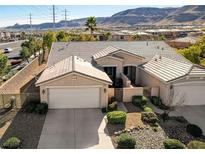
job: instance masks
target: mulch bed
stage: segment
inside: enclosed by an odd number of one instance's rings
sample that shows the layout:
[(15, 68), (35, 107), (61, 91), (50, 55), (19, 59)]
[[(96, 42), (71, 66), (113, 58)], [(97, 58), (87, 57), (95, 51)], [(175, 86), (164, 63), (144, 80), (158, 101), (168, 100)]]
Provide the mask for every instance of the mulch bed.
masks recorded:
[(0, 144), (4, 143), (7, 139), (14, 136), (20, 139), (22, 143), (22, 144), (21, 148), (26, 149), (35, 149), (37, 148), (41, 133), (44, 123), (46, 115), (41, 115), (33, 113), (26, 113), (22, 111), (22, 108), (17, 114), (13, 120), (11, 124), (3, 136), (0, 141)]

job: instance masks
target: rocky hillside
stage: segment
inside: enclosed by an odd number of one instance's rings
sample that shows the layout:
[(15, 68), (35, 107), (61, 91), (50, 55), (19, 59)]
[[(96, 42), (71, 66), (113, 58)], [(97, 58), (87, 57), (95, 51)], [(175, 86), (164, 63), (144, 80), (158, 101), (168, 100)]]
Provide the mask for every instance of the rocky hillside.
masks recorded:
[[(97, 17), (97, 21), (98, 25), (105, 26), (126, 26), (147, 25), (165, 25), (169, 24), (173, 25), (180, 24), (205, 24), (205, 5), (195, 6), (197, 5), (188, 5), (190, 6), (186, 6), (175, 8), (165, 8), (143, 7), (134, 9), (130, 9), (116, 13), (110, 17)], [(86, 18), (81, 18), (83, 19), (77, 19), (68, 21), (67, 24), (68, 27), (79, 27), (83, 26), (86, 20)], [(43, 29), (52, 28), (54, 24), (50, 23), (44, 23), (37, 25), (33, 25), (33, 27), (39, 29)], [(22, 25), (16, 24), (16, 25), (8, 27), (6, 28), (19, 29), (26, 29), (30, 27), (29, 25)], [(64, 21), (59, 21), (61, 22), (56, 23), (56, 28), (59, 28), (64, 27), (65, 23)]]

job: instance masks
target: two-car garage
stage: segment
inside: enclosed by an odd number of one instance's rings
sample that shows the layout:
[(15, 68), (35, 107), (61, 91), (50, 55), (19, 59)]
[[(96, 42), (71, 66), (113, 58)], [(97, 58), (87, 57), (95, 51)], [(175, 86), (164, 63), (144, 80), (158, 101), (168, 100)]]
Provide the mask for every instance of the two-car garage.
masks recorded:
[(62, 88), (49, 88), (49, 92), (48, 90), (49, 96), (49, 108), (90, 108), (100, 108), (100, 88), (98, 87), (66, 87)]
[(40, 93), (41, 101), (47, 102), (50, 109), (56, 109), (77, 108), (102, 108), (107, 106), (108, 102), (108, 85), (112, 84), (111, 80), (105, 72), (98, 69), (93, 66), (88, 62), (76, 56), (71, 56), (45, 69), (36, 83), (36, 85), (40, 87)]

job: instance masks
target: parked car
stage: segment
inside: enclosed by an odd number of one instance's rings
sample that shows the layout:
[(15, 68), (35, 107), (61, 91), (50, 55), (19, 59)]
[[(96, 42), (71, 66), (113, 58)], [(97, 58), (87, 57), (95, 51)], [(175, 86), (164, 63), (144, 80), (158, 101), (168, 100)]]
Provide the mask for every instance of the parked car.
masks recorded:
[(4, 53), (8, 53), (12, 52), (12, 49), (10, 48), (5, 48), (4, 51)]
[(18, 64), (19, 64), (23, 61), (21, 60), (14, 60), (10, 62), (12, 66)]

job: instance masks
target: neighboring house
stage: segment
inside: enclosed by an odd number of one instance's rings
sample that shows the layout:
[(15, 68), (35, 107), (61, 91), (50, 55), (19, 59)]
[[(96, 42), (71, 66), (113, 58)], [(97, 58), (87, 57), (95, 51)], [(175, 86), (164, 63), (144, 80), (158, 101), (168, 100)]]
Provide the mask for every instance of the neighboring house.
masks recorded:
[(197, 37), (186, 37), (182, 38), (178, 38), (170, 41), (167, 41), (167, 42), (170, 46), (174, 48), (181, 49), (187, 48), (196, 43), (197, 39)]
[[(65, 43), (59, 42), (53, 43), (51, 49), (48, 61), (47, 67), (36, 83), (40, 88), (41, 101), (45, 101), (49, 103), (49, 108), (99, 108), (106, 107), (108, 103), (109, 92), (110, 86), (115, 87), (115, 83), (118, 78), (122, 79), (123, 85), (127, 91), (123, 94), (123, 98), (129, 95), (129, 101), (132, 95), (137, 95), (141, 87), (143, 91), (143, 87), (150, 88), (155, 88), (154, 94), (152, 92), (148, 95), (156, 95), (161, 97), (165, 104), (171, 88), (186, 95), (190, 95), (187, 99), (185, 103), (189, 105), (195, 105), (202, 104), (202, 101), (205, 97), (201, 94), (205, 89), (205, 70), (192, 64), (186, 60), (180, 55), (176, 54), (174, 50), (165, 43), (161, 41), (142, 41), (130, 42), (108, 41), (106, 42), (69, 42)], [(194, 89), (194, 92), (187, 90), (186, 89)]]

